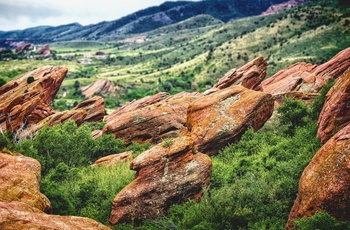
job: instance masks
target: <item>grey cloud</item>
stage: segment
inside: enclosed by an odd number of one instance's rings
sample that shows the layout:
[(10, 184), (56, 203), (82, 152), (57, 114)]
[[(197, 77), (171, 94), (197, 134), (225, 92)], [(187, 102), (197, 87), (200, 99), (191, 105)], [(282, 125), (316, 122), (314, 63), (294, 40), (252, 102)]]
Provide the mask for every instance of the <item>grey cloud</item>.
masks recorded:
[(27, 17), (34, 21), (44, 18), (50, 17), (54, 17), (62, 15), (62, 11), (58, 9), (51, 9), (47, 7), (43, 6), (37, 6), (34, 4), (31, 5), (27, 4), (26, 5), (20, 4), (14, 5), (2, 2), (0, 2), (0, 16), (1, 18), (5, 18), (8, 20), (16, 20), (20, 17)]

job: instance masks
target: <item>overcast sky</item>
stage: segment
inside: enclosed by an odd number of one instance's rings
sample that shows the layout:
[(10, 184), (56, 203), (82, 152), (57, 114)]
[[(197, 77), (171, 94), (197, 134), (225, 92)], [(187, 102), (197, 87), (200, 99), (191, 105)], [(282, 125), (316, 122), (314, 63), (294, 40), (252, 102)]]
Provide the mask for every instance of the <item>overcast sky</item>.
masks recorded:
[(83, 25), (93, 24), (98, 22), (115, 20), (134, 12), (147, 7), (160, 5), (162, 3), (166, 0), (0, 0), (0, 30), (4, 31), (22, 29), (28, 28), (41, 25), (50, 25), (55, 26), (77, 22)]

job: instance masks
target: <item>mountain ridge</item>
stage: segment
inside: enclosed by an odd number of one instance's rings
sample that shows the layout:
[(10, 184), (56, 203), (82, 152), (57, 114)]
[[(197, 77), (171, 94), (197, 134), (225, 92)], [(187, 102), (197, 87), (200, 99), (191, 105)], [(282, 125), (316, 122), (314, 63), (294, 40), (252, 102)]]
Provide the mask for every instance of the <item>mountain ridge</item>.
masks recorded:
[[(47, 42), (77, 40), (101, 40), (107, 37), (118, 37), (130, 34), (134, 34), (146, 32), (168, 25), (183, 21), (192, 17), (203, 14), (207, 14), (219, 20), (225, 22), (249, 16), (258, 15), (262, 13), (275, 4), (290, 2), (287, 0), (261, 0), (247, 3), (242, 0), (231, 1), (225, 0), (204, 0), (197, 2), (186, 1), (172, 2), (168, 1), (158, 6), (155, 6), (140, 10), (118, 19), (111, 21), (104, 21), (94, 24), (83, 26), (76, 22), (64, 25), (56, 26), (41, 26), (29, 28), (23, 30), (5, 31), (0, 31), (0, 40), (23, 40), (35, 42)], [(309, 1), (309, 0), (292, 1), (300, 4)]]

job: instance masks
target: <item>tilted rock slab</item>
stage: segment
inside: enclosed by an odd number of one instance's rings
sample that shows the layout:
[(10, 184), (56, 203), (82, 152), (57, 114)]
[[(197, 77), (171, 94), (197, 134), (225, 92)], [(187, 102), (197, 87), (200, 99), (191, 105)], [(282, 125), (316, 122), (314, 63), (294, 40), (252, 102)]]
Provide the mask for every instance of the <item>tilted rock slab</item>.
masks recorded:
[(86, 96), (87, 97), (92, 97), (95, 95), (115, 95), (115, 91), (117, 87), (113, 84), (113, 82), (107, 79), (98, 79), (98, 80), (87, 86), (81, 88), (82, 94)]
[(138, 142), (144, 142), (159, 143), (164, 138), (177, 136), (181, 131), (185, 129), (187, 109), (189, 104), (203, 95), (199, 93), (191, 93), (183, 92), (170, 97), (157, 103), (139, 109), (124, 113), (112, 120), (108, 120), (103, 130), (104, 133), (113, 133), (115, 137), (124, 140), (126, 144), (131, 144), (133, 141)]
[(117, 120), (119, 116), (125, 113), (137, 110), (153, 104), (155, 104), (166, 99), (166, 98), (170, 97), (170, 94), (163, 92), (161, 92), (154, 95), (145, 97), (140, 99), (125, 103), (123, 106), (117, 109), (105, 118), (105, 121), (108, 123), (113, 122), (113, 120)]
[(292, 220), (306, 216), (310, 216), (319, 211), (324, 211), (335, 217), (337, 219), (343, 221), (350, 221), (350, 147), (350, 123), (329, 140), (326, 143), (316, 154), (304, 171), (299, 182), (298, 195), (290, 214), (286, 228), (289, 229), (293, 226)]
[(59, 89), (62, 82), (65, 77), (68, 70), (64, 67), (45, 66), (29, 72), (15, 79), (0, 87), (0, 125), (3, 130), (15, 131), (28, 125), (34, 124), (53, 113), (49, 106)]
[(13, 230), (26, 230), (30, 229), (47, 230), (103, 230), (109, 230), (111, 229), (96, 221), (91, 219), (83, 217), (69, 216), (49, 215), (27, 204), (20, 202), (16, 202), (14, 201), (9, 203), (4, 202), (0, 202), (0, 229)]
[(93, 166), (111, 166), (115, 164), (129, 162), (133, 159), (132, 151), (128, 151), (122, 153), (114, 154), (103, 157), (95, 161), (92, 165)]
[(217, 154), (219, 150), (231, 143), (238, 142), (243, 134), (247, 129), (252, 128), (256, 131), (263, 126), (266, 121), (271, 117), (274, 109), (274, 101), (271, 95), (256, 91), (247, 89), (241, 86), (232, 86), (232, 87), (218, 91), (214, 93), (198, 99), (190, 104), (187, 113), (187, 126), (189, 131), (194, 139), (195, 144), (199, 151), (210, 155)]
[(336, 83), (330, 90), (326, 96), (326, 100), (323, 108), (320, 114), (318, 122), (318, 137), (320, 137), (321, 143), (325, 143), (328, 140), (340, 130), (350, 123), (350, 68), (340, 77), (339, 77)]
[(212, 165), (210, 157), (204, 154), (197, 152), (193, 149), (193, 140), (189, 137), (181, 137), (174, 139), (169, 143), (163, 142), (146, 151), (133, 160), (130, 166), (131, 169), (137, 171), (134, 181), (124, 188), (116, 197), (113, 202), (110, 223), (113, 225), (124, 222), (131, 222), (132, 220), (137, 223), (146, 219), (153, 219), (160, 215), (164, 215), (170, 206), (177, 203), (182, 203), (190, 199), (199, 200), (203, 193), (203, 189), (209, 185), (212, 169)]
[(29, 126), (20, 133), (19, 136), (21, 138), (31, 138), (35, 136), (37, 132), (45, 126), (53, 126), (62, 123), (64, 123), (69, 120), (73, 120), (79, 127), (83, 122), (93, 122), (102, 121), (105, 113), (104, 100), (102, 97), (96, 96), (86, 100), (82, 102), (72, 109), (70, 110), (55, 113), (35, 124)]
[(51, 204), (47, 197), (40, 192), (39, 182), (40, 182), (41, 165), (37, 160), (21, 155), (14, 156), (0, 152), (0, 201), (3, 202), (20, 201), (26, 203), (31, 206), (43, 211), (50, 213), (52, 209)]
[(266, 76), (266, 70), (267, 64), (263, 57), (259, 57), (254, 59), (238, 69), (233, 69), (226, 73), (224, 77), (219, 80), (213, 87), (213, 88), (206, 91), (203, 95), (208, 95), (215, 92), (229, 87), (235, 85), (241, 85), (246, 88), (255, 90), (258, 85), (263, 81)]
[(345, 49), (340, 52), (329, 61), (319, 66), (303, 62), (294, 64), (287, 68), (278, 72), (273, 76), (263, 81), (259, 87), (263, 92), (269, 93), (274, 95), (279, 94), (289, 93), (293, 91), (297, 91), (307, 93), (317, 93), (322, 87), (327, 82), (332, 79), (337, 79), (346, 70), (350, 67), (350, 47)]

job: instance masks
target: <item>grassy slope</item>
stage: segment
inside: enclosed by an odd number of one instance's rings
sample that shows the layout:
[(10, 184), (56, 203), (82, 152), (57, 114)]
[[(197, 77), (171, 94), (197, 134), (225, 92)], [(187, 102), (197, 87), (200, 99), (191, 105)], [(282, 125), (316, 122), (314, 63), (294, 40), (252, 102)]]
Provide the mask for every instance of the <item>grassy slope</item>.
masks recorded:
[[(120, 40), (98, 41), (81, 41), (63, 42), (51, 44), (51, 48), (57, 51), (57, 55), (61, 60), (12, 61), (0, 63), (0, 77), (7, 81), (20, 74), (39, 66), (50, 64), (67, 66), (69, 70), (68, 76), (63, 83), (63, 87), (68, 90), (72, 90), (74, 82), (78, 80), (82, 86), (87, 85), (99, 78), (107, 78), (119, 85), (121, 89), (113, 100), (121, 103), (130, 100), (170, 89), (155, 83), (169, 81), (172, 85), (170, 94), (189, 89), (183, 86), (194, 80), (202, 87), (206, 84), (212, 84), (225, 74), (230, 69), (239, 67), (258, 56), (264, 56), (268, 62), (268, 78), (279, 70), (299, 61), (305, 61), (319, 64), (328, 60), (341, 50), (349, 46), (350, 42), (350, 31), (347, 25), (350, 19), (349, 10), (330, 6), (325, 7), (309, 4), (280, 14), (263, 16), (256, 16), (225, 23), (205, 15), (200, 15), (182, 22), (142, 34), (145, 38), (143, 42), (131, 42), (125, 43)], [(78, 65), (77, 60), (86, 59), (83, 55), (89, 53), (93, 54), (97, 51), (103, 51), (112, 57), (109, 62), (93, 59), (93, 65)], [(129, 92), (138, 90), (137, 95)], [(89, 69), (90, 75), (84, 74)]]

